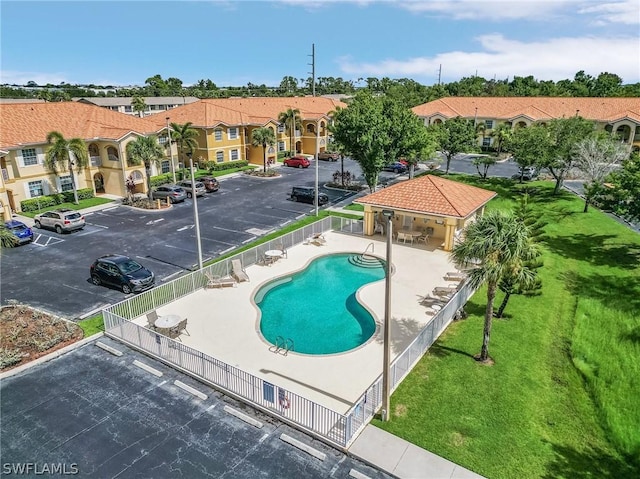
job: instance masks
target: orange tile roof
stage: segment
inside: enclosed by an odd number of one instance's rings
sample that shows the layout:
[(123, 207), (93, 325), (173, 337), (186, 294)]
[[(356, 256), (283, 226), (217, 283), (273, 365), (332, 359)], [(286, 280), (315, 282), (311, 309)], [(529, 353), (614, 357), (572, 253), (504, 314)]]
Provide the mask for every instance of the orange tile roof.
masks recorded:
[(576, 97), (447, 97), (414, 107), (412, 110), (420, 117), (429, 117), (439, 113), (447, 118), (459, 116), (466, 118), (484, 118), (510, 120), (521, 115), (525, 115), (536, 121), (575, 116), (577, 114), (586, 119), (604, 122), (616, 121), (627, 117), (636, 121), (640, 120), (640, 98), (618, 98), (608, 97), (598, 98)]
[(301, 110), (300, 114), (303, 119), (318, 119), (339, 107), (343, 108), (348, 106), (344, 103), (333, 99), (321, 97), (254, 97), (250, 98), (205, 99), (186, 105), (177, 107), (168, 111), (151, 115), (145, 118), (155, 122), (157, 129), (166, 125), (166, 117), (169, 116), (172, 123), (181, 123), (192, 122), (194, 127), (213, 127), (221, 124), (233, 126), (250, 125), (264, 125), (272, 120), (276, 121), (280, 113), (290, 108)]
[(47, 103), (28, 103), (0, 104), (0, 148), (5, 149), (25, 145), (45, 143), (47, 134), (52, 131), (59, 131), (66, 139), (75, 138), (87, 139), (98, 138), (111, 139), (116, 140), (131, 132), (136, 132), (142, 134), (157, 132), (156, 124), (146, 119), (113, 111), (102, 107), (75, 102), (49, 102)]
[(432, 214), (442, 216), (463, 218), (468, 216), (492, 199), (497, 193), (473, 186), (446, 179), (435, 175), (425, 175), (414, 179), (401, 182), (380, 190), (354, 201), (355, 203), (368, 204), (373, 206), (425, 214)]

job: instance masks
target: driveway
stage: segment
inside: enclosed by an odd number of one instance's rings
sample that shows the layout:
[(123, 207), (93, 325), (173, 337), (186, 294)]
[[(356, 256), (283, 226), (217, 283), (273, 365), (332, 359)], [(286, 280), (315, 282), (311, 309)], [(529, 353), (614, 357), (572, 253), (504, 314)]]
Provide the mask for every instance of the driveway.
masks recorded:
[[(2, 380), (0, 386), (2, 422), (0, 432), (3, 474), (12, 477), (37, 475), (33, 468), (59, 468), (68, 472), (76, 471), (79, 477), (122, 478), (259, 478), (296, 477), (313, 478), (350, 477), (387, 478), (391, 477), (276, 420), (234, 401), (180, 373), (103, 336), (100, 341), (123, 352), (123, 356), (117, 357), (97, 347), (94, 341), (61, 357)], [(323, 456), (322, 460), (292, 445), (288, 438), (293, 438)], [(205, 395), (207, 399), (202, 399), (177, 386), (175, 381), (179, 381)], [(140, 361), (163, 375), (158, 377), (135, 365), (134, 361)], [(30, 467), (30, 474), (8, 473)]]

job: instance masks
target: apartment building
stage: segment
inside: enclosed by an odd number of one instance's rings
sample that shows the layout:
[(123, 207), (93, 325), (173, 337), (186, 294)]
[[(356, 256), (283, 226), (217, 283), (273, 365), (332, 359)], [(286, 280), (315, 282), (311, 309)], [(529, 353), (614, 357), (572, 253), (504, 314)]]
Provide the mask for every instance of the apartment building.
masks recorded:
[(545, 124), (554, 119), (566, 118), (577, 116), (594, 121), (598, 128), (617, 134), (623, 142), (630, 144), (634, 150), (640, 150), (640, 98), (597, 98), (575, 97), (446, 97), (414, 107), (412, 110), (428, 125), (445, 121), (458, 116), (471, 120), (477, 125), (485, 125), (479, 128), (478, 143), (485, 147), (491, 147), (495, 140), (491, 134), (499, 124), (506, 124), (513, 128), (528, 126), (535, 123)]
[[(195, 102), (199, 100), (197, 97), (185, 96), (174, 96), (170, 97), (142, 97), (146, 106), (145, 110), (141, 112), (143, 117), (156, 113), (165, 112), (174, 108)], [(71, 100), (98, 106), (122, 113), (141, 116), (133, 108), (132, 101), (134, 97), (78, 97)]]

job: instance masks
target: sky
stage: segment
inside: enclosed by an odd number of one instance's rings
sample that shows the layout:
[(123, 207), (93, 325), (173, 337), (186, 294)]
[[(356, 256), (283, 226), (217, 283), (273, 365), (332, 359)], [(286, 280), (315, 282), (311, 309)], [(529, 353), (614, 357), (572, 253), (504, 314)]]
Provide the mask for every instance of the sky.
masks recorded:
[(315, 77), (340, 77), (363, 86), (367, 77), (409, 78), (426, 85), (451, 82), (476, 75), (499, 80), (531, 75), (539, 81), (573, 79), (578, 70), (595, 77), (604, 72), (618, 74), (625, 84), (640, 82), (640, 0), (435, 0), (375, 1), (371, 0), (169, 1), (0, 1), (0, 83), (25, 84), (30, 80), (40, 84), (144, 85), (146, 79), (158, 74), (163, 78), (176, 77), (186, 86), (207, 78), (219, 86), (241, 86), (250, 83), (277, 87), (286, 75), (299, 79), (311, 77), (312, 48), (315, 44)]

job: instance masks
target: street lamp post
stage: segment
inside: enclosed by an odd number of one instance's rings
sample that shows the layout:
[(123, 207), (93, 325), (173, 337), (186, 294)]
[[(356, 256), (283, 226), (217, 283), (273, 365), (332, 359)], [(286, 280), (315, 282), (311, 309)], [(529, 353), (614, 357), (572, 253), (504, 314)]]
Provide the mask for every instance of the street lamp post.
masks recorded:
[(172, 149), (171, 142), (171, 138), (170, 127), (169, 123), (170, 117), (166, 117), (167, 125), (167, 131), (169, 148), (170, 152), (171, 164), (171, 169), (173, 176), (173, 182), (175, 185), (176, 181), (176, 175), (174, 162)]
[(319, 120), (316, 124), (316, 137), (315, 160), (315, 198), (314, 202), (315, 206), (315, 216), (317, 217), (319, 214), (319, 163), (318, 159), (319, 153)]
[(191, 179), (192, 195), (194, 220), (195, 222), (196, 236), (198, 259), (198, 265), (199, 269), (203, 268), (202, 250), (200, 233), (199, 218), (197, 205), (196, 184), (194, 174), (194, 170), (192, 158), (192, 152), (187, 152), (187, 157), (189, 158), (191, 175)]
[(387, 218), (387, 232), (385, 278), (385, 308), (384, 331), (383, 344), (384, 342), (383, 365), (383, 387), (382, 410), (382, 420), (387, 422), (390, 418), (390, 339), (391, 307), (391, 282), (392, 242), (393, 228), (392, 219), (394, 215), (394, 210), (382, 210), (383, 216)]

